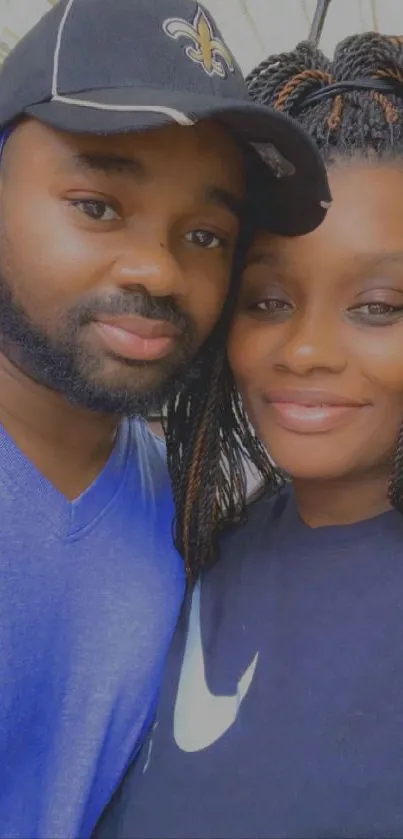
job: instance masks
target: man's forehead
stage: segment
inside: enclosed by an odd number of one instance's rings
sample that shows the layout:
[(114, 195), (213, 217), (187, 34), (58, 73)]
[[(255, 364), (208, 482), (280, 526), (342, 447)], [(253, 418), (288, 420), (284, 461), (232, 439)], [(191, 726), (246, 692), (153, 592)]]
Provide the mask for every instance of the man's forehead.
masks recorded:
[[(28, 120), (16, 129), (16, 143), (21, 146), (18, 159), (28, 160), (25, 152), (29, 152), (29, 159), (38, 162), (38, 168), (59, 175), (77, 172), (84, 172), (112, 177), (123, 177), (139, 185), (155, 178), (169, 178), (175, 169), (176, 175), (186, 174), (186, 187), (190, 195), (196, 190), (201, 200), (221, 206), (237, 216), (243, 213), (243, 195), (244, 191), (242, 162), (235, 158), (232, 164), (227, 157), (214, 159), (208, 154), (209, 145), (206, 138), (205, 150), (201, 148), (196, 130), (173, 126), (147, 132), (102, 136), (62, 133), (36, 121)], [(193, 167), (193, 155), (185, 156), (186, 141), (199, 152), (198, 165)], [(205, 124), (205, 131), (209, 133), (211, 124)], [(183, 132), (188, 132), (183, 142)]]
[(100, 151), (109, 151), (113, 153), (141, 153), (149, 156), (159, 154), (170, 156), (186, 153), (187, 154), (202, 155), (206, 158), (216, 157), (226, 159), (230, 156), (235, 160), (240, 158), (241, 154), (236, 143), (221, 126), (214, 121), (203, 121), (193, 126), (168, 125), (160, 128), (137, 132), (131, 132), (105, 135), (65, 133), (32, 119), (23, 122), (16, 130), (33, 149), (44, 145), (61, 153), (65, 150)]

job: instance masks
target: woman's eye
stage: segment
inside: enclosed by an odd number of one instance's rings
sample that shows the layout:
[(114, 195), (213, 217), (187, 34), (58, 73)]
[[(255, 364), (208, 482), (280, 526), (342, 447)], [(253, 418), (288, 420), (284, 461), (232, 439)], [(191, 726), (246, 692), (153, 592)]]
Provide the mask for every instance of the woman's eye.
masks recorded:
[(286, 301), (281, 300), (277, 299), (266, 299), (261, 301), (256, 304), (252, 307), (259, 312), (266, 313), (273, 313), (284, 312), (288, 311), (292, 308), (291, 304)]
[(354, 313), (357, 313), (360, 317), (365, 319), (380, 320), (395, 316), (403, 312), (403, 305), (401, 306), (394, 305), (383, 302), (375, 302), (371, 303), (363, 304), (350, 310)]
[(225, 240), (217, 235), (210, 231), (200, 229), (202, 230), (197, 230), (191, 231), (185, 235), (186, 240), (195, 245), (204, 249), (213, 249), (221, 247), (225, 244)]
[(84, 200), (77, 199), (70, 202), (72, 205), (81, 212), (93, 220), (102, 222), (109, 221), (113, 221), (119, 219), (120, 217), (116, 210), (109, 204), (104, 201), (92, 199)]

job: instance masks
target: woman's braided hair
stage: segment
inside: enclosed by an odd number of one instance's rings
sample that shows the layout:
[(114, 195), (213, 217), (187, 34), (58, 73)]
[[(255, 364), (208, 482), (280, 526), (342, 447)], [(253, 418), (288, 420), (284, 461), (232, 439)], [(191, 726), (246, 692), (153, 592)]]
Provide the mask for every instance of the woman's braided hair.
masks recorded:
[[(264, 490), (281, 485), (281, 476), (273, 467), (262, 445), (250, 427), (228, 365), (225, 346), (244, 250), (247, 245), (246, 239), (241, 247), (232, 292), (220, 322), (212, 337), (202, 351), (196, 366), (197, 374), (169, 406), (166, 425), (168, 459), (177, 512), (174, 527), (175, 543), (184, 556), (189, 577), (194, 580), (202, 567), (216, 557), (218, 536), (226, 523), (243, 518), (247, 502), (245, 462), (252, 466)], [(250, 73), (247, 82), (251, 96), (256, 102), (270, 106), (296, 119), (313, 138), (328, 165), (338, 157), (392, 158), (403, 156), (403, 38), (382, 36), (376, 33), (348, 37), (337, 46), (332, 62), (310, 43), (302, 42), (291, 52), (269, 57)], [(403, 512), (403, 429), (397, 442), (394, 466), (390, 481), (389, 496), (394, 506)], [(340, 82), (356, 82), (374, 80), (374, 89), (337, 88), (311, 104), (308, 98), (314, 92)], [(402, 84), (402, 96), (377, 90), (376, 82), (382, 79)]]
[(241, 519), (244, 511), (247, 492), (245, 462), (249, 463), (266, 485), (277, 485), (280, 479), (268, 458), (263, 446), (250, 427), (234, 384), (226, 354), (226, 341), (230, 320), (235, 303), (240, 271), (250, 234), (246, 229), (239, 245), (231, 289), (219, 323), (200, 353), (183, 389), (169, 404), (164, 422), (168, 462), (176, 510), (173, 533), (175, 544), (184, 557), (188, 579), (194, 582), (202, 568), (217, 557), (219, 535), (225, 525)]
[(387, 80), (403, 83), (403, 38), (382, 36), (376, 33), (367, 33), (348, 37), (337, 46), (333, 60), (327, 59), (323, 53), (308, 42), (303, 42), (292, 52), (273, 56), (264, 61), (250, 73), (247, 82), (252, 98), (261, 104), (266, 104), (296, 119), (308, 132), (327, 160), (331, 159), (334, 152), (338, 155), (357, 153), (364, 156), (390, 154), (392, 149), (403, 140), (403, 100), (392, 94), (387, 95), (377, 90), (348, 90), (324, 97), (314, 104), (304, 107), (304, 102), (313, 92), (339, 82)]

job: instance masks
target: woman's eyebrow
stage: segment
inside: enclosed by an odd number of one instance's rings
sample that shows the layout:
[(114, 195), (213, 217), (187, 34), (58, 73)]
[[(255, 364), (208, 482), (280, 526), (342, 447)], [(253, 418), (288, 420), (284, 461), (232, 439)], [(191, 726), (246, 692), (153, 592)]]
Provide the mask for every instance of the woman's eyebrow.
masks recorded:
[(259, 265), (257, 264), (267, 265), (273, 267), (277, 267), (281, 264), (282, 260), (280, 256), (273, 251), (267, 249), (261, 250), (257, 249), (252, 251), (246, 258), (245, 267), (249, 267), (252, 265)]
[(379, 251), (375, 252), (371, 252), (357, 256), (356, 261), (364, 266), (375, 267), (379, 265), (384, 265), (397, 263), (398, 264), (403, 263), (403, 251)]

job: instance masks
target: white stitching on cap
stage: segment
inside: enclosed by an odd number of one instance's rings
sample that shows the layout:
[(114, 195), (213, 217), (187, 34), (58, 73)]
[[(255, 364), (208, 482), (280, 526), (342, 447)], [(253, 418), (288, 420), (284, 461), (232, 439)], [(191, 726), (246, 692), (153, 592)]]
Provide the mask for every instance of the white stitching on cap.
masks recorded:
[(182, 126), (193, 126), (195, 122), (178, 110), (167, 107), (160, 106), (120, 105), (115, 105), (72, 98), (56, 95), (52, 96), (52, 101), (80, 107), (92, 108), (101, 111), (109, 111), (123, 113), (149, 112), (163, 114), (167, 116)]
[(167, 107), (153, 106), (119, 105), (114, 105), (65, 97), (58, 94), (58, 81), (60, 52), (63, 33), (67, 19), (75, 0), (68, 0), (66, 8), (60, 22), (57, 34), (54, 54), (52, 84), (52, 101), (80, 107), (92, 108), (101, 111), (108, 111), (121, 113), (128, 112), (147, 112), (164, 114), (180, 125), (185, 126), (191, 126), (196, 123), (182, 112)]
[(64, 28), (69, 14), (75, 0), (69, 0), (60, 22), (57, 34), (54, 54), (52, 84), (52, 96), (57, 96), (58, 73), (59, 69), (59, 59), (61, 47), (61, 42)]

